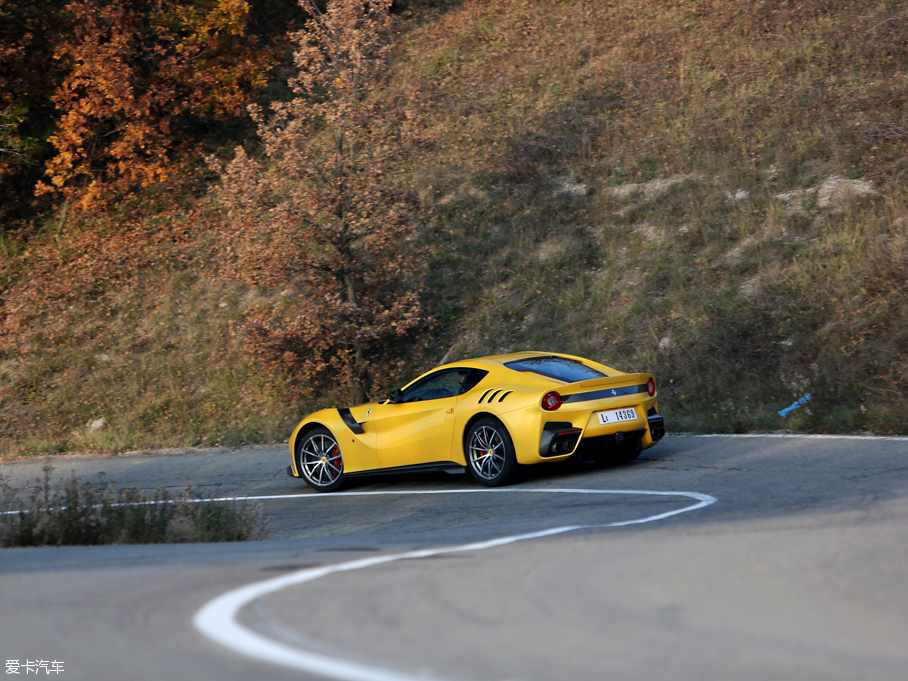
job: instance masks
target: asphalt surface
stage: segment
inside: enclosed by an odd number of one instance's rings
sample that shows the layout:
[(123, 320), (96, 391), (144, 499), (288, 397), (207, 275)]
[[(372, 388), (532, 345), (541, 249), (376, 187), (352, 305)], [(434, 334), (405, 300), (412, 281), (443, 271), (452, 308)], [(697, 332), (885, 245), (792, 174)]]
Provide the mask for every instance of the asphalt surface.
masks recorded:
[[(482, 681), (632, 679), (907, 679), (908, 667), (908, 440), (670, 436), (628, 467), (536, 467), (509, 493), (485, 493), (467, 476), (382, 477), (356, 482), (346, 495), (319, 496), (286, 475), (287, 451), (268, 448), (106, 458), (54, 457), (52, 477), (59, 482), (75, 471), (81, 479), (152, 490), (192, 488), (220, 496), (294, 496), (261, 501), (271, 521), (272, 539), (244, 544), (81, 547), (0, 550), (0, 652), (6, 660), (40, 660), (61, 662), (60, 679), (315, 679), (311, 673), (261, 660), (211, 641), (192, 622), (202, 607), (233, 589), (313, 569), (578, 525), (587, 528), (512, 543), (396, 560), (330, 574), (249, 600), (238, 610), (237, 625), (287, 649), (359, 666), (391, 681), (415, 678)], [(42, 475), (40, 461), (0, 464), (0, 476), (23, 488)], [(695, 502), (688, 497), (648, 495), (644, 492), (682, 491), (715, 497), (712, 505), (641, 524), (602, 527), (677, 512)], [(638, 491), (618, 494), (583, 494), (558, 490)]]

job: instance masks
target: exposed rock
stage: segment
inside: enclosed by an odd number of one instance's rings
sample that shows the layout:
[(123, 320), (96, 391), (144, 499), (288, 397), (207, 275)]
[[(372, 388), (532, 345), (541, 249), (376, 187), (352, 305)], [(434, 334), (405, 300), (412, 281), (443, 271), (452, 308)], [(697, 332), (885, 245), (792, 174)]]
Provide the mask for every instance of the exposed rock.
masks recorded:
[(786, 212), (790, 214), (801, 214), (806, 213), (804, 203), (817, 192), (818, 187), (775, 194), (774, 198), (786, 204)]
[(563, 238), (553, 238), (542, 243), (537, 250), (537, 256), (540, 262), (546, 262), (559, 255), (566, 250), (567, 245)]
[(819, 186), (817, 194), (817, 205), (821, 208), (837, 210), (842, 210), (851, 202), (866, 196), (876, 195), (871, 182), (832, 177), (826, 180)]
[(643, 183), (631, 183), (613, 187), (606, 188), (604, 192), (620, 199), (629, 199), (640, 192), (645, 200), (652, 200), (666, 193), (674, 187), (680, 184), (691, 181), (698, 181), (703, 178), (698, 175), (683, 175), (670, 178), (659, 178)]
[(756, 297), (762, 291), (762, 284), (760, 275), (758, 274), (743, 280), (740, 285), (739, 289), (742, 295), (748, 298)]
[(775, 194), (774, 198), (787, 204), (789, 213), (804, 212), (805, 201), (815, 199), (817, 207), (828, 210), (841, 211), (845, 209), (849, 203), (866, 196), (877, 195), (871, 182), (832, 177), (817, 186), (783, 193)]
[(97, 418), (99, 419), (89, 420), (86, 424), (86, 429), (90, 432), (94, 432), (106, 426), (106, 421), (103, 417)]
[(723, 255), (719, 261), (721, 265), (735, 265), (742, 262), (744, 253), (747, 249), (755, 245), (758, 242), (752, 237), (746, 237), (746, 238), (729, 250)]
[(587, 192), (587, 187), (585, 184), (574, 182), (569, 178), (563, 178), (559, 181), (559, 185), (554, 192), (554, 195), (567, 195), (579, 197), (586, 196)]
[(654, 226), (648, 223), (644, 222), (633, 226), (634, 231), (646, 238), (649, 241), (653, 243), (660, 243), (665, 240), (666, 236), (665, 230)]

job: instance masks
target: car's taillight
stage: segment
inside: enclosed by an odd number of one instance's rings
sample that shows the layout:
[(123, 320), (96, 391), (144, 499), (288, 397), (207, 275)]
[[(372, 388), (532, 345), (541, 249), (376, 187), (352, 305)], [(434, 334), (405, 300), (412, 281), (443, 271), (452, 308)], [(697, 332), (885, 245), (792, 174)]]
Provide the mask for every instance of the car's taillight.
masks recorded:
[(542, 400), (542, 408), (548, 411), (553, 411), (558, 409), (562, 404), (562, 398), (559, 393), (553, 391), (546, 393)]
[(654, 379), (650, 378), (647, 382), (646, 389), (649, 396), (654, 396), (656, 391), (656, 387)]

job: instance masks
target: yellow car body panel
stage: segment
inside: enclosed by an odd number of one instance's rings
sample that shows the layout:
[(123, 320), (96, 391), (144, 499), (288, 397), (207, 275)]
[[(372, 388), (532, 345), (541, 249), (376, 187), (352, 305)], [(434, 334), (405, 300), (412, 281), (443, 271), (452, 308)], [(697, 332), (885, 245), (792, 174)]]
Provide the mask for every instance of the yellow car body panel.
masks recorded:
[(382, 466), (388, 468), (450, 460), (455, 422), (456, 396), (447, 398), (400, 404), (380, 404), (375, 407), (371, 422), (377, 434), (377, 445)]
[[(292, 457), (291, 474), (301, 478), (296, 452), (301, 436), (318, 426), (328, 429), (342, 450), (344, 475), (430, 465), (468, 466), (465, 440), (477, 419), (491, 418), (503, 425), (511, 439), (517, 463), (525, 465), (561, 461), (573, 455), (584, 441), (623, 437), (623, 432), (639, 438), (642, 450), (654, 445), (663, 434), (653, 376), (644, 373), (628, 374), (592, 360), (558, 353), (522, 352), (466, 360), (443, 365), (421, 375), (400, 389), (401, 401), (386, 400), (344, 409), (324, 409), (303, 419), (292, 434), (289, 445)], [(595, 377), (571, 382), (531, 370), (508, 368), (506, 362), (541, 363), (549, 362), (581, 363)], [(548, 433), (558, 431), (558, 437), (578, 430), (566, 451), (545, 450)], [(542, 397), (552, 390), (560, 394), (562, 402), (559, 408), (547, 411), (542, 405)], [(472, 386), (455, 385), (455, 377), (464, 382), (483, 374)], [(419, 391), (420, 386), (443, 385), (447, 387)], [(611, 423), (612, 417), (625, 419)]]

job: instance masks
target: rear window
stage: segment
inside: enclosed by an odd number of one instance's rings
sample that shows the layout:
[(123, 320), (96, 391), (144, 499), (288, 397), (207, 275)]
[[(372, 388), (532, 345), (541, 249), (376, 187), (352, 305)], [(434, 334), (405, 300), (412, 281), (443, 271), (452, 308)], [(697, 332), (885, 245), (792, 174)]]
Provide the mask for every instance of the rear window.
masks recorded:
[(607, 377), (605, 374), (576, 360), (557, 356), (545, 356), (522, 359), (506, 362), (505, 366), (516, 371), (531, 372), (562, 381), (570, 383), (586, 380)]

